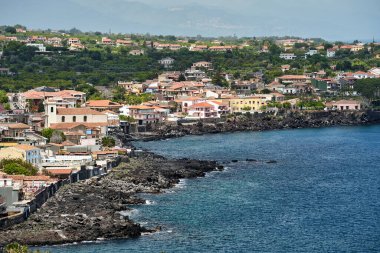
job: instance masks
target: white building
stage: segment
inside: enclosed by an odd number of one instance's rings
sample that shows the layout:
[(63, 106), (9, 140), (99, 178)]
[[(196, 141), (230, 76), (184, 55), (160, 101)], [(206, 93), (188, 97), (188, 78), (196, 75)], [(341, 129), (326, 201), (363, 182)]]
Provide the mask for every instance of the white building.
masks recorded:
[(286, 60), (293, 60), (297, 57), (293, 54), (295, 53), (281, 53), (279, 57)]
[(45, 106), (45, 127), (49, 127), (53, 124), (72, 123), (98, 123), (99, 125), (103, 124), (108, 125), (108, 120), (107, 115), (101, 112), (87, 108), (69, 108), (57, 107), (57, 102), (53, 100), (47, 100), (44, 102)]
[(331, 49), (327, 49), (327, 57), (330, 58), (335, 57), (336, 52), (334, 51), (336, 50)]
[(171, 66), (174, 62), (175, 60), (169, 57), (165, 58), (164, 58), (158, 61), (158, 62), (166, 68), (172, 67)]
[(380, 77), (380, 68), (379, 67), (375, 67), (371, 69), (368, 71), (368, 72), (373, 75)]
[(38, 52), (46, 52), (46, 47), (42, 44), (27, 43), (26, 46), (37, 47), (38, 49), (37, 53)]
[(318, 50), (314, 49), (308, 49), (310, 50), (306, 53), (305, 54), (305, 58), (306, 60), (308, 56), (312, 56), (316, 54), (318, 54)]

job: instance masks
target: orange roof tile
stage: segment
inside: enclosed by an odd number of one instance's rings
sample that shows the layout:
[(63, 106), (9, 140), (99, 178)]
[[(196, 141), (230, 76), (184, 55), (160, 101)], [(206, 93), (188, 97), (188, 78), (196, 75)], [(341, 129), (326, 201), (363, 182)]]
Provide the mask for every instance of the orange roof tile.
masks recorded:
[(47, 176), (39, 175), (35, 176), (31, 176), (17, 175), (8, 175), (5, 177), (15, 180), (34, 181), (50, 181), (55, 180)]
[(206, 102), (200, 102), (202, 103), (198, 103), (191, 106), (191, 108), (196, 108), (199, 107), (197, 108), (202, 107), (214, 107), (214, 106)]
[(28, 151), (38, 149), (37, 147), (29, 145), (24, 144), (21, 144), (11, 147), (14, 148), (20, 149), (26, 151)]
[(47, 171), (53, 175), (67, 175), (71, 174), (73, 170), (71, 169), (50, 169)]
[(65, 108), (61, 107), (63, 108), (57, 108), (57, 115), (104, 115), (104, 113), (100, 112), (97, 111), (89, 108)]
[(54, 123), (49, 126), (53, 129), (63, 130), (70, 129), (80, 126), (84, 126), (88, 128), (95, 128), (99, 127), (106, 126), (109, 124), (105, 122), (87, 123), (81, 122), (83, 123), (78, 122), (74, 122), (72, 123)]
[(118, 103), (108, 100), (90, 100), (86, 102), (86, 106), (93, 107), (121, 107), (122, 105)]
[(309, 77), (302, 75), (285, 75), (277, 78), (281, 79), (309, 79)]
[(152, 107), (143, 105), (133, 105), (135, 106), (130, 106), (127, 108), (132, 109), (141, 109), (139, 110), (153, 109)]
[(28, 129), (31, 128), (27, 125), (23, 123), (0, 123), (0, 126), (5, 126), (11, 129)]

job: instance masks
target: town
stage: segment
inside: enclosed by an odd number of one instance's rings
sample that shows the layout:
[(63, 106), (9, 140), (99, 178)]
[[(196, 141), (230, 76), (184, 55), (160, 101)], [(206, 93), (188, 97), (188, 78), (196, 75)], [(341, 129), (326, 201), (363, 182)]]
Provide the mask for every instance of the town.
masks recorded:
[(1, 213), (0, 227), (8, 227), (25, 219), (38, 208), (63, 185), (103, 175), (119, 164), (119, 156), (133, 154), (133, 148), (124, 145), (116, 135), (146, 136), (157, 126), (164, 124), (194, 124), (205, 119), (217, 119), (240, 115), (271, 113), (285, 110), (294, 111), (356, 111), (380, 108), (380, 43), (374, 41), (367, 43), (356, 41), (349, 43), (325, 41), (321, 39), (285, 38), (216, 38), (160, 36), (128, 34), (83, 33), (78, 30), (68, 31), (34, 30), (19, 26), (1, 26), (0, 43), (0, 190)]

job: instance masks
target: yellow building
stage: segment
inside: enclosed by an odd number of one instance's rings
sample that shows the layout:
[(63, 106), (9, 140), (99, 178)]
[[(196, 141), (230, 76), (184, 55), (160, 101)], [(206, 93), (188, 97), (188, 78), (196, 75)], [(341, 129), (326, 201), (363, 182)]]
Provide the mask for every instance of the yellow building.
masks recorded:
[(41, 158), (40, 149), (36, 147), (28, 145), (20, 144), (14, 146), (0, 149), (0, 160), (5, 159), (21, 159), (30, 163), (37, 165), (41, 162)]
[(252, 96), (248, 97), (236, 97), (227, 99), (231, 112), (234, 113), (239, 112), (258, 111), (260, 110), (262, 106), (266, 106), (267, 104), (266, 99), (265, 97), (257, 96)]

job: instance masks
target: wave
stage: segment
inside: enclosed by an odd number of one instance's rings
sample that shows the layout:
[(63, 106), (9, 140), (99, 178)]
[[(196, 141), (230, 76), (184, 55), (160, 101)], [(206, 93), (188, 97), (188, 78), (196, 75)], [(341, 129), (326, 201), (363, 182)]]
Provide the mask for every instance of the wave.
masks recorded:
[(156, 202), (151, 200), (145, 200), (145, 204), (148, 205), (152, 205), (156, 204)]
[(126, 210), (118, 212), (123, 216), (127, 216), (129, 217), (136, 216), (139, 212), (139, 210), (137, 209), (133, 209), (129, 210)]
[(180, 178), (179, 183), (178, 183), (173, 187), (175, 188), (179, 188), (180, 189), (185, 188), (186, 184), (186, 179), (181, 179)]

